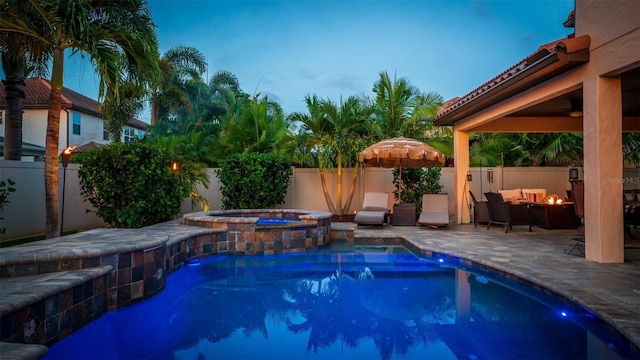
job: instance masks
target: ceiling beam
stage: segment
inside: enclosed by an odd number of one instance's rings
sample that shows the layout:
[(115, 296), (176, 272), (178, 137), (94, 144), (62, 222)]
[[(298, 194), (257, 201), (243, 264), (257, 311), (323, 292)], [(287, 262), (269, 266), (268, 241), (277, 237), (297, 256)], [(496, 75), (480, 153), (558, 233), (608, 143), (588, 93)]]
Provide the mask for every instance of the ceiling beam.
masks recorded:
[(473, 132), (516, 133), (522, 133), (526, 132), (531, 133), (566, 132), (582, 132), (582, 117), (503, 117), (484, 124), (474, 128)]

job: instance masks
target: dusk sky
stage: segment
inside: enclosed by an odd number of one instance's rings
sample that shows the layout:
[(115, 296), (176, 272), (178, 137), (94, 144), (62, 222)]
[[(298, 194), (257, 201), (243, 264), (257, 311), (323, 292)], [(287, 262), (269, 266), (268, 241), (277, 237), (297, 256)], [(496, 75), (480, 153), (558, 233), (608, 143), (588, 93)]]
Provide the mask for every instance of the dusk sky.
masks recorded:
[[(237, 76), (243, 91), (250, 94), (261, 93), (280, 103), (286, 112), (305, 111), (304, 98), (309, 93), (338, 102), (342, 98), (363, 93), (373, 97), (372, 88), (381, 71), (408, 79), (423, 92), (432, 91), (440, 93), (446, 99), (464, 95), (533, 52), (541, 45), (567, 36), (574, 29), (565, 29), (562, 24), (574, 6), (574, 0), (453, 1), (443, 0), (355, 0), (349, 1), (327, 0), (273, 0), (251, 1), (245, 0), (215, 1), (151, 0), (150, 4), (158, 35), (161, 55), (173, 47), (183, 45), (197, 48), (207, 57), (209, 77), (218, 70), (228, 70)], [(64, 85), (97, 100), (97, 81), (90, 64), (69, 58), (66, 64)], [(148, 122), (150, 117), (146, 111), (137, 117)]]

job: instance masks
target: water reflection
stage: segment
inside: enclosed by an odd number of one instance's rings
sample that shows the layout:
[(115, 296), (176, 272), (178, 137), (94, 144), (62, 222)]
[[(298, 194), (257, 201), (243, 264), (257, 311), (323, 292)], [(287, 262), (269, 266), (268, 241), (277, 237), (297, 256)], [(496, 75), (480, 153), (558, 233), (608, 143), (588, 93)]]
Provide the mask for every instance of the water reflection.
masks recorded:
[[(290, 258), (286, 264), (266, 263), (250, 258), (230, 258), (223, 263), (211, 264), (198, 270), (202, 277), (216, 279), (197, 286), (175, 305), (175, 325), (182, 323), (177, 349), (199, 348), (199, 356), (213, 358), (215, 354), (202, 354), (201, 342), (202, 338), (217, 344), (241, 331), (247, 338), (256, 333), (266, 340), (270, 337), (265, 323), (266, 319), (284, 324), (293, 337), (288, 346), (305, 346), (307, 354), (321, 353), (338, 344), (342, 347), (356, 349), (363, 344), (372, 342), (380, 359), (389, 359), (395, 356), (407, 356), (411, 353), (444, 342), (457, 357), (473, 358), (518, 357), (556, 357), (559, 353), (571, 357), (577, 354), (585, 355), (587, 333), (574, 325), (558, 323), (554, 312), (536, 301), (487, 280), (462, 270), (443, 267), (408, 256), (385, 254), (369, 255), (367, 260), (360, 254), (335, 254), (295, 260)], [(551, 336), (560, 349), (547, 350), (549, 342), (547, 327), (566, 330)], [(201, 309), (196, 316), (190, 315), (191, 309)], [(302, 336), (306, 337), (306, 344), (296, 340)]]
[(583, 321), (577, 315), (559, 316), (558, 304), (539, 300), (523, 289), (503, 286), (501, 278), (486, 272), (475, 273), (439, 265), (390, 246), (343, 253), (321, 251), (285, 256), (227, 257), (221, 256), (208, 259), (197, 267), (187, 267), (171, 275), (163, 292), (149, 300), (105, 315), (77, 333), (51, 348), (47, 358), (74, 359), (99, 358), (196, 359), (260, 358), (267, 359), (304, 358), (398, 358), (409, 359), (440, 358), (490, 359), (499, 358), (633, 358), (638, 356), (603, 332), (585, 330)]
[[(379, 271), (374, 274), (375, 265), (362, 266), (355, 263), (348, 255), (321, 256), (308, 267), (310, 258), (301, 263), (291, 263), (264, 271), (264, 266), (249, 259), (228, 258), (224, 263), (211, 264), (198, 270), (201, 276), (216, 279), (196, 286), (171, 308), (173, 325), (180, 328), (177, 348), (182, 349), (197, 346), (203, 338), (212, 343), (219, 342), (240, 331), (246, 334), (256, 333), (267, 339), (268, 335), (265, 318), (283, 322), (292, 334), (307, 334), (306, 352), (314, 352), (337, 343), (356, 349), (362, 341), (373, 340), (381, 359), (388, 359), (394, 354), (403, 355), (418, 344), (428, 344), (439, 338), (433, 329), (433, 324), (450, 324), (455, 322), (455, 288), (451, 270), (423, 264), (424, 269), (429, 275), (414, 273), (403, 274), (397, 269), (389, 268), (393, 261), (378, 262)], [(189, 314), (191, 309), (201, 309), (195, 317)], [(335, 270), (328, 271), (332, 265)]]

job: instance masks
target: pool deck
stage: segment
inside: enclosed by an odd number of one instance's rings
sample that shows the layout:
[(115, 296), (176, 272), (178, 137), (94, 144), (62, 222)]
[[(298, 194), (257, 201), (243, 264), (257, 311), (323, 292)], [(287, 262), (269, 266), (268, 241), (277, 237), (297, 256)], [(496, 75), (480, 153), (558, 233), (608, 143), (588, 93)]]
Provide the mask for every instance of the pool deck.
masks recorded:
[[(548, 230), (535, 228), (529, 233), (526, 227), (517, 226), (507, 234), (498, 226), (486, 231), (486, 226), (460, 225), (451, 224), (448, 229), (435, 229), (413, 226), (357, 226), (351, 223), (332, 223), (332, 230), (353, 232), (353, 241), (403, 239), (425, 253), (434, 252), (446, 256), (450, 262), (464, 259), (514, 275), (528, 282), (540, 285), (590, 310), (628, 338), (636, 347), (640, 347), (640, 252), (639, 248), (625, 250), (625, 262), (620, 264), (601, 264), (586, 260), (582, 257), (566, 255), (564, 250), (572, 248), (575, 242), (570, 239), (578, 230)], [(25, 298), (32, 297), (42, 298), (51, 291), (48, 281), (55, 287), (62, 281), (77, 281), (78, 274), (57, 273), (34, 276), (0, 278), (0, 304), (4, 307), (18, 306)], [(0, 262), (4, 263), (51, 252), (72, 251), (78, 243), (61, 241), (56, 243), (52, 238), (45, 243), (39, 242), (8, 248), (0, 249)], [(181, 225), (178, 220), (135, 230), (135, 239), (186, 236), (192, 232), (202, 232), (201, 228)], [(0, 359), (38, 359), (46, 353), (46, 346), (38, 345), (0, 343)], [(83, 251), (99, 251), (116, 246), (132, 247), (123, 241), (122, 230), (112, 229), (101, 229), (99, 237), (84, 245)], [(640, 236), (640, 229), (635, 229), (635, 234)]]

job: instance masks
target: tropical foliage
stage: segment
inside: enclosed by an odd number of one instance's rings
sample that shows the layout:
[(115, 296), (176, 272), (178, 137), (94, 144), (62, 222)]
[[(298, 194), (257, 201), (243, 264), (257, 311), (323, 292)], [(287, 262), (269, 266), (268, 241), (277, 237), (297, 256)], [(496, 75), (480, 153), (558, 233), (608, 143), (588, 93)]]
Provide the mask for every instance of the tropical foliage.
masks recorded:
[(473, 144), (470, 149), (470, 166), (564, 166), (570, 164), (574, 161), (581, 163), (583, 155), (582, 150), (582, 134), (578, 133), (520, 133), (514, 134), (502, 133), (498, 134), (478, 133), (472, 136)]
[[(76, 160), (82, 165), (78, 171), (82, 195), (96, 210), (96, 214), (112, 227), (137, 228), (173, 219), (179, 213), (182, 201), (196, 192), (196, 186), (208, 186), (208, 179), (202, 165), (191, 162), (175, 153), (168, 147), (146, 141), (139, 141), (128, 143), (116, 143), (76, 155)], [(172, 170), (170, 165), (173, 161), (179, 164), (178, 170)]]
[[(129, 75), (138, 75), (135, 80), (144, 85), (155, 82), (159, 72), (157, 59), (158, 47), (156, 35), (148, 4), (143, 0), (120, 0), (105, 2), (96, 2), (88, 0), (65, 2), (42, 0), (21, 1), (11, 0), (2, 3), (4, 8), (0, 17), (0, 26), (5, 37), (15, 33), (24, 37), (23, 43), (35, 42), (43, 45), (39, 48), (45, 50), (40, 53), (35, 52), (31, 55), (51, 58), (51, 89), (47, 121), (45, 163), (46, 233), (47, 238), (60, 236), (58, 189), (58, 172), (59, 136), (65, 51), (70, 50), (84, 53), (90, 57), (100, 78), (100, 96), (107, 95), (117, 101), (120, 87), (125, 79), (124, 72), (132, 68), (136, 71), (128, 71)], [(125, 54), (126, 63), (119, 61), (121, 52)]]
[[(315, 163), (319, 171), (324, 196), (330, 212), (340, 215), (348, 213), (354, 193), (359, 165), (357, 161), (357, 153), (366, 147), (368, 143), (367, 136), (371, 128), (373, 108), (356, 97), (350, 97), (344, 102), (338, 104), (326, 99), (320, 99), (316, 96), (307, 96), (305, 100), (309, 113), (307, 114), (295, 113), (290, 116), (290, 120), (295, 123), (296, 132), (300, 141), (294, 147), (299, 160)], [(349, 192), (343, 205), (342, 167), (355, 167), (354, 174), (351, 180)], [(335, 166), (337, 169), (337, 183), (335, 204), (329, 192), (326, 177), (328, 172)]]
[[(313, 94), (305, 96), (306, 112), (286, 114), (277, 102), (258, 93), (251, 95), (242, 91), (238, 78), (229, 71), (219, 70), (209, 78), (206, 58), (197, 48), (176, 45), (160, 57), (154, 26), (146, 0), (97, 2), (82, 0), (68, 3), (48, 0), (5, 0), (0, 6), (0, 48), (3, 69), (6, 75), (5, 159), (20, 158), (22, 102), (25, 93), (24, 78), (27, 74), (43, 75), (50, 69), (51, 96), (47, 125), (45, 175), (46, 183), (47, 237), (58, 235), (58, 145), (64, 55), (72, 51), (88, 55), (100, 77), (101, 112), (113, 142), (119, 141), (122, 127), (149, 102), (151, 110), (150, 142), (169, 148), (186, 159), (211, 167), (221, 166), (234, 154), (269, 154), (298, 166), (318, 168), (325, 200), (330, 211), (335, 214), (349, 214), (359, 170), (358, 152), (380, 139), (401, 136), (410, 137), (425, 141), (451, 158), (453, 154), (452, 128), (434, 126), (433, 122), (443, 101), (442, 96), (434, 92), (422, 92), (407, 79), (381, 71), (372, 88), (373, 97), (362, 94), (335, 101), (321, 98)], [(472, 134), (471, 166), (524, 166), (565, 165), (582, 159), (582, 135), (573, 133), (549, 134)], [(640, 142), (635, 134), (624, 134), (624, 158), (630, 163), (639, 164)], [(330, 193), (329, 176), (335, 175), (337, 180), (336, 193)], [(344, 167), (354, 168), (353, 176), (343, 180)], [(193, 193), (194, 202), (204, 200)]]
[(393, 169), (393, 182), (396, 189), (393, 192), (394, 198), (402, 203), (410, 203), (415, 204), (416, 212), (416, 218), (418, 218), (422, 209), (422, 194), (437, 194), (442, 190), (443, 186), (440, 182), (441, 176), (441, 167), (433, 167), (431, 168), (403, 168), (401, 179), (399, 169)]
[(292, 174), (292, 170), (288, 161), (282, 159), (273, 154), (236, 154), (223, 161), (216, 173), (221, 183), (220, 190), (222, 194), (222, 204), (224, 209), (267, 209), (283, 203), (285, 198)]

